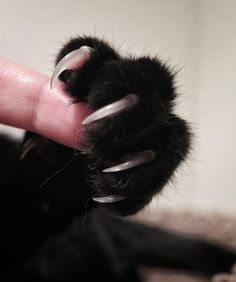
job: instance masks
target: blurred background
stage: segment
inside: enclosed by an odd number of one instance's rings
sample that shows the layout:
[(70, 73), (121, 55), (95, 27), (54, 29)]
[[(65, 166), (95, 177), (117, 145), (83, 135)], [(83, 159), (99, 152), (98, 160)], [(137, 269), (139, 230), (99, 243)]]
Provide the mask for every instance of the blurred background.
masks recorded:
[[(167, 61), (179, 70), (177, 78), (178, 91), (180, 95), (176, 109), (178, 113), (189, 121), (195, 134), (192, 153), (187, 163), (179, 169), (173, 183), (169, 183), (162, 194), (153, 201), (151, 208), (166, 207), (176, 209), (194, 209), (204, 211), (212, 210), (236, 215), (236, 152), (235, 144), (236, 140), (236, 85), (235, 81), (236, 51), (236, 0), (147, 0), (143, 1), (131, 0), (69, 0), (42, 0), (38, 1), (26, 0), (0, 0), (0, 56), (25, 65), (41, 72), (51, 75), (55, 56), (65, 40), (76, 35), (91, 35), (106, 39), (124, 54), (130, 53), (135, 55), (150, 54), (155, 55)], [(22, 131), (7, 127), (1, 125), (0, 130), (6, 131), (18, 137), (22, 136)]]

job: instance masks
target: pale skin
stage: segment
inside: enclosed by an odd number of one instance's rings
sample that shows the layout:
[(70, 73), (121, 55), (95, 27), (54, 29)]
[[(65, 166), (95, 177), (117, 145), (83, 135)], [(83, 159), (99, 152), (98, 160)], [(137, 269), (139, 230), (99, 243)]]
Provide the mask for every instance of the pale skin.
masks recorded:
[(0, 123), (20, 128), (37, 133), (61, 144), (71, 147), (76, 147), (85, 142), (84, 138), (82, 121), (91, 113), (85, 104), (81, 103), (72, 104), (71, 98), (63, 91), (63, 85), (59, 81), (51, 90), (49, 84), (50, 78), (43, 74), (4, 59), (0, 59)]

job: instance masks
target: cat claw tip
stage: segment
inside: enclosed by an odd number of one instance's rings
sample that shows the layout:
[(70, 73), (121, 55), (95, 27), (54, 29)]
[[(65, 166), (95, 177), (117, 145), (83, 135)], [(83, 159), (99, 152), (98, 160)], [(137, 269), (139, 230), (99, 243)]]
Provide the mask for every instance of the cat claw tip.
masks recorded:
[(94, 50), (90, 47), (86, 46), (83, 46), (78, 49), (74, 50), (61, 59), (55, 68), (50, 81), (50, 89), (52, 90), (55, 80), (59, 77), (62, 72), (66, 70), (73, 69), (82, 65), (87, 61), (91, 54), (91, 52)]
[(93, 197), (93, 200), (100, 203), (113, 203), (118, 202), (124, 199), (126, 197), (115, 195), (109, 195), (111, 196), (97, 197)]
[(101, 119), (115, 114), (119, 112), (127, 109), (133, 106), (137, 103), (138, 97), (136, 94), (129, 94), (127, 95), (121, 99), (113, 103), (107, 105), (99, 109), (84, 119), (82, 123), (83, 125), (88, 124)]
[(129, 169), (143, 164), (146, 163), (150, 162), (155, 158), (156, 154), (154, 151), (150, 150), (146, 150), (135, 154), (131, 156), (128, 156), (126, 161), (122, 163), (109, 168), (103, 170), (103, 172), (107, 173), (110, 172), (117, 172)]

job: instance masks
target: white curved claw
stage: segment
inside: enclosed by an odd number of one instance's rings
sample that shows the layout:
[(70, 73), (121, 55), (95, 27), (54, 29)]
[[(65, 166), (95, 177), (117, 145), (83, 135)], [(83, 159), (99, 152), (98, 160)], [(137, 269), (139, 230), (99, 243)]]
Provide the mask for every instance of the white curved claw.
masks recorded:
[(146, 150), (135, 154), (128, 157), (127, 161), (124, 162), (115, 166), (102, 170), (106, 173), (111, 172), (117, 172), (129, 169), (145, 163), (150, 162), (155, 158), (156, 154), (154, 151), (150, 150)]
[(108, 116), (112, 115), (121, 111), (129, 108), (136, 104), (138, 100), (138, 96), (135, 94), (129, 94), (127, 95), (121, 99), (115, 102), (105, 106), (99, 109), (93, 113), (83, 120), (82, 124), (88, 124), (95, 121), (99, 120)]
[(50, 81), (50, 88), (52, 89), (53, 84), (54, 82), (64, 70), (72, 69), (81, 65), (88, 59), (93, 49), (87, 46), (83, 46), (71, 52), (61, 59), (55, 68)]
[(109, 196), (97, 197), (93, 197), (93, 200), (100, 203), (114, 203), (122, 200), (126, 197), (115, 195), (111, 195)]
[(20, 154), (20, 159), (23, 160), (28, 153), (34, 148), (38, 146), (40, 142), (40, 138), (39, 140), (38, 136), (33, 136), (27, 140), (22, 149), (21, 156)]

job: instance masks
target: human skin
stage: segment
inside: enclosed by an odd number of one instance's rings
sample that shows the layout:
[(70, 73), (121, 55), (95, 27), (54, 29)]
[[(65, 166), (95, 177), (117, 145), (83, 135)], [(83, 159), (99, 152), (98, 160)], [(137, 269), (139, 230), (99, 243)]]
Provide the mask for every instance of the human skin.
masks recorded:
[(84, 136), (83, 132), (84, 126), (80, 123), (91, 113), (85, 104), (81, 103), (72, 104), (71, 98), (63, 91), (63, 85), (58, 81), (51, 90), (49, 84), (50, 78), (43, 74), (4, 59), (0, 59), (0, 123), (20, 128), (37, 133), (61, 144), (71, 147), (80, 146), (84, 141)]

